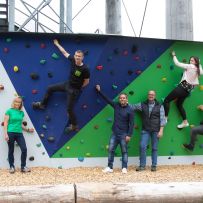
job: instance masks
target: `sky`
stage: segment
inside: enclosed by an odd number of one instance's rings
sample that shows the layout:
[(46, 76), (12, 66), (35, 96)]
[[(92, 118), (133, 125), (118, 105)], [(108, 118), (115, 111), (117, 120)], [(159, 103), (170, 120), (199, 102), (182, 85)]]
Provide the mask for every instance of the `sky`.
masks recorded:
[[(104, 35), (105, 33), (105, 0), (91, 0), (87, 7), (73, 20), (72, 25), (72, 29), (74, 33), (94, 33), (97, 29), (101, 30)], [(144, 24), (142, 30), (141, 37), (158, 38), (165, 38), (165, 0), (148, 0), (148, 4)], [(136, 36), (139, 36), (146, 0), (123, 0), (127, 9), (129, 15), (135, 31)], [(193, 23), (194, 41), (203, 41), (203, 27), (201, 24), (201, 19), (203, 19), (203, 0), (193, 0)], [(122, 35), (129, 36), (135, 36), (128, 19), (123, 5), (121, 2), (122, 18)], [(89, 0), (72, 0), (72, 16), (74, 17), (77, 13)], [(56, 23), (54, 23), (40, 15), (38, 19), (57, 33), (59, 29)], [(49, 7), (45, 7), (42, 11), (58, 21), (60, 20)], [(16, 21), (21, 24), (28, 18), (24, 16), (17, 11), (16, 12)], [(59, 0), (52, 0), (50, 5), (59, 15)], [(43, 1), (41, 0), (37, 0), (33, 1), (27, 0), (23, 0), (26, 2), (36, 7)], [(28, 13), (20, 0), (16, 0), (16, 7), (19, 8), (25, 12)], [(32, 20), (27, 26), (28, 29), (34, 31), (34, 23)], [(1, 2), (6, 0), (0, 0)]]

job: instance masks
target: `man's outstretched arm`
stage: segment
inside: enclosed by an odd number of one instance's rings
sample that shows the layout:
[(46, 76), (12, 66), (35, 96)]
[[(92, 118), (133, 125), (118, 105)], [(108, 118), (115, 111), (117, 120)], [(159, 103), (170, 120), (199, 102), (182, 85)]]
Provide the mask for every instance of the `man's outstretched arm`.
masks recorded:
[(65, 57), (68, 58), (70, 54), (60, 45), (57, 39), (54, 39), (53, 41), (55, 46), (58, 47), (58, 48)]

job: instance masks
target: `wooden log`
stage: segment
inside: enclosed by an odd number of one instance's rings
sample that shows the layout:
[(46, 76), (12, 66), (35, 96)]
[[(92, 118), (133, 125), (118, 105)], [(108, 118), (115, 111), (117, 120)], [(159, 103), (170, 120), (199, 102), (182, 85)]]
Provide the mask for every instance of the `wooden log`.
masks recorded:
[(90, 202), (99, 203), (103, 202), (108, 203), (129, 202), (138, 203), (155, 203), (159, 202), (170, 203), (180, 203), (184, 202), (197, 203), (203, 203), (203, 182), (197, 183), (187, 182), (189, 183), (168, 183), (164, 184), (142, 183), (123, 183), (125, 184), (117, 183), (78, 183), (76, 186), (77, 194), (77, 198), (76, 203), (88, 203)]
[(18, 186), (0, 187), (0, 203), (44, 203), (48, 202), (50, 203), (54, 202), (67, 203), (74, 203), (75, 201), (75, 195), (74, 188), (73, 184), (68, 184), (66, 185), (55, 185), (57, 186), (52, 185), (48, 185), (42, 186), (44, 185), (37, 186), (33, 185), (29, 186)]

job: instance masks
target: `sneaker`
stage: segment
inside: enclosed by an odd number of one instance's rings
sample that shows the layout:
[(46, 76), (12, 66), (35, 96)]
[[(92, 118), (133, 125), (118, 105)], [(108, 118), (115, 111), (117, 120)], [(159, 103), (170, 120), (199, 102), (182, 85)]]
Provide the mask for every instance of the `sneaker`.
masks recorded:
[(151, 171), (154, 172), (157, 170), (156, 166), (151, 166)]
[(101, 171), (104, 173), (113, 173), (113, 169), (109, 168), (111, 167), (107, 167)]
[(46, 108), (45, 104), (44, 106), (41, 102), (33, 102), (32, 105), (33, 109), (37, 109), (44, 110)]
[(183, 144), (183, 147), (188, 150), (191, 151), (195, 150), (194, 149), (194, 146), (191, 144)]
[(126, 168), (122, 168), (122, 172), (123, 174), (127, 174), (127, 169)]
[(67, 134), (71, 132), (72, 131), (79, 131), (79, 129), (77, 125), (73, 125), (71, 124), (65, 128), (65, 133), (67, 133)]
[(27, 167), (23, 167), (25, 168), (21, 168), (21, 172), (23, 173), (27, 173), (32, 171)]
[(181, 124), (177, 125), (177, 128), (181, 129), (189, 126), (189, 123), (186, 123), (182, 122)]
[(136, 168), (136, 171), (143, 171), (147, 168), (140, 166)]
[(10, 174), (14, 174), (15, 172), (15, 168), (14, 167), (10, 167), (9, 172)]

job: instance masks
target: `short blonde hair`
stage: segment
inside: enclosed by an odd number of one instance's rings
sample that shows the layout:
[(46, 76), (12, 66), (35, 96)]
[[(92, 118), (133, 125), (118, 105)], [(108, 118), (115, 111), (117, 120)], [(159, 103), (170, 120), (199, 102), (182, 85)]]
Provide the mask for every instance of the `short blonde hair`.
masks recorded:
[(19, 96), (18, 96), (14, 98), (12, 103), (11, 106), (13, 109), (14, 107), (14, 101), (15, 103), (16, 99), (20, 99), (21, 101), (21, 105), (19, 106), (19, 110), (21, 110), (23, 106), (23, 101), (21, 97)]

